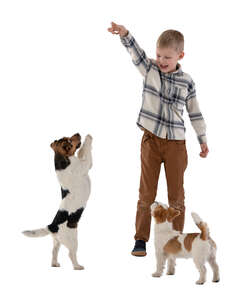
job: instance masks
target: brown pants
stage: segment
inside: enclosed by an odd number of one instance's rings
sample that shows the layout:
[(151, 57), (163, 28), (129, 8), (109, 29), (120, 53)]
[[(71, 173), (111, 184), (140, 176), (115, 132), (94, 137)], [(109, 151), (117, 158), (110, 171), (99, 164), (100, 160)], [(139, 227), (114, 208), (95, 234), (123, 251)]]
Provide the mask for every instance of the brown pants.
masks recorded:
[(185, 140), (169, 140), (160, 138), (145, 129), (141, 144), (141, 175), (139, 193), (139, 200), (137, 205), (136, 224), (136, 229), (135, 240), (141, 240), (148, 241), (150, 234), (151, 217), (150, 206), (155, 200), (161, 164), (164, 162), (165, 171), (167, 183), (169, 206), (179, 210), (181, 214), (173, 220), (173, 228), (181, 232), (183, 231), (185, 210), (184, 201), (184, 191), (183, 184), (184, 172), (187, 166), (187, 152), (185, 142)]

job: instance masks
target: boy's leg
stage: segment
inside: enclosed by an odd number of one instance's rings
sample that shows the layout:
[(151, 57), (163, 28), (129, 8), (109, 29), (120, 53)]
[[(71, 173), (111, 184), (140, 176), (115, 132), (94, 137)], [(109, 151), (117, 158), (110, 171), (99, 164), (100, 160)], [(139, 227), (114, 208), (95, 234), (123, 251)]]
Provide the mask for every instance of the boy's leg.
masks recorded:
[(168, 192), (168, 197), (169, 205), (174, 208), (180, 211), (180, 215), (174, 219), (173, 224), (173, 228), (178, 231), (182, 232), (184, 227), (185, 208), (184, 203), (184, 190), (183, 186), (184, 180), (184, 172), (187, 166), (187, 152), (185, 142), (184, 140), (169, 140), (164, 145), (165, 149), (164, 150), (164, 161)]
[(148, 241), (150, 233), (151, 218), (150, 205), (154, 202), (156, 195), (161, 163), (162, 161), (160, 154), (159, 147), (159, 142), (157, 137), (146, 131), (145, 131), (142, 138), (141, 147), (141, 175), (139, 193), (139, 200), (137, 205), (136, 222), (136, 229), (135, 240), (139, 240)]

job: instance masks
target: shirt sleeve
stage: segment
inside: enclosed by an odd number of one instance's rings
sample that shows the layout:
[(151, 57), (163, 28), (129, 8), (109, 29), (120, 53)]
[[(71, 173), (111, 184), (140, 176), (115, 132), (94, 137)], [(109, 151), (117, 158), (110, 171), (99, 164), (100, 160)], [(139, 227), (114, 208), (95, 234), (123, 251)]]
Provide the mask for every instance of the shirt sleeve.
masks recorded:
[(200, 111), (199, 104), (197, 100), (196, 95), (195, 85), (193, 81), (192, 81), (188, 89), (188, 94), (186, 100), (186, 108), (192, 125), (197, 135), (198, 140), (200, 144), (205, 143), (207, 143), (206, 132), (206, 125), (203, 117)]
[(144, 77), (145, 77), (147, 73), (150, 69), (151, 65), (152, 64), (151, 59), (147, 58), (147, 57), (144, 51), (140, 47), (137, 43), (133, 36), (132, 36), (129, 31), (128, 34), (126, 36), (122, 37), (120, 37), (120, 39), (122, 43), (125, 47), (129, 53), (132, 59), (132, 61), (137, 68)]

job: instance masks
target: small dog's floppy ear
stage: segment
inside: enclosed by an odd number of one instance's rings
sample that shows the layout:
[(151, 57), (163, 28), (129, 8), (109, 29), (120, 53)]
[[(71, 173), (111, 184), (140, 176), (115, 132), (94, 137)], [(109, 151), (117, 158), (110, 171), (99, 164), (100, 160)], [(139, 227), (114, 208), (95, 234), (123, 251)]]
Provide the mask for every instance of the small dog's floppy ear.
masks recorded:
[(167, 218), (169, 222), (172, 222), (176, 217), (180, 215), (180, 211), (177, 210), (171, 207), (169, 207), (168, 210), (168, 214)]
[(81, 141), (81, 137), (79, 133), (74, 134), (71, 138), (71, 140), (77, 140)]
[(161, 223), (166, 221), (167, 215), (167, 211), (162, 205), (158, 205), (152, 212), (152, 214), (157, 223)]
[(54, 141), (54, 142), (50, 144), (50, 147), (55, 151), (57, 140)]
[(79, 142), (78, 143), (76, 147), (76, 149), (80, 148), (81, 144), (81, 137), (79, 133), (75, 134), (71, 137), (72, 142), (73, 141)]

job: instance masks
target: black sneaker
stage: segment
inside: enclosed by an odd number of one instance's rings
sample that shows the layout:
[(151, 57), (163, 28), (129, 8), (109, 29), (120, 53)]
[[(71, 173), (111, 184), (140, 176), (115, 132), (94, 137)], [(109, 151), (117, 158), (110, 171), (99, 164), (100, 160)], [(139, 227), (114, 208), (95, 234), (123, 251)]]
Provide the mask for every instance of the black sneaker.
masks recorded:
[(137, 256), (146, 256), (147, 252), (146, 254), (146, 242), (142, 240), (136, 240), (134, 248), (131, 253), (132, 255)]

